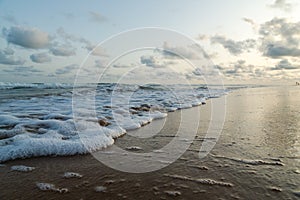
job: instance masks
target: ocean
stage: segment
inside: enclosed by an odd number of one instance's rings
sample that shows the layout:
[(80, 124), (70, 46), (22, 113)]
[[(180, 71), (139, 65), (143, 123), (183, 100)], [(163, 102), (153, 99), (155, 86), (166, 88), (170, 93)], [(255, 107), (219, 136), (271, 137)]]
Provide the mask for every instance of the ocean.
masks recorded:
[[(90, 84), (84, 84), (73, 88), (73, 84), (52, 84), (34, 83), (30, 84), (10, 83), (0, 83), (0, 162), (21, 158), (27, 158), (41, 156), (48, 156), (52, 155), (59, 156), (82, 154), (99, 150), (113, 144), (114, 139), (124, 134), (128, 131), (140, 128), (154, 120), (167, 117), (168, 113), (181, 109), (187, 109), (196, 106), (203, 105), (208, 98), (217, 98), (228, 93), (233, 88), (225, 89), (221, 86), (215, 86), (209, 89), (204, 85), (168, 85), (166, 86), (154, 84), (140, 85), (131, 85), (111, 83), (101, 83), (96, 85)], [(81, 96), (80, 109), (74, 107), (74, 96)], [(74, 120), (74, 110), (76, 110), (76, 120), (81, 119), (75, 125)], [(234, 87), (240, 88), (245, 86)]]

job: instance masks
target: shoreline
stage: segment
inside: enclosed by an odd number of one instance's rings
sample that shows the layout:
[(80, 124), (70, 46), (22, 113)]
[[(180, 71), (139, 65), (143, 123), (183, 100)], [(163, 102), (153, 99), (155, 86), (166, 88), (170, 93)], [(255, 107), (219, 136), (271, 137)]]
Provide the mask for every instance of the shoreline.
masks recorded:
[[(300, 167), (298, 150), (299, 146), (299, 132), (298, 117), (300, 112), (296, 108), (300, 98), (300, 93), (292, 89), (285, 90), (281, 88), (250, 88), (233, 91), (227, 97), (227, 113), (223, 132), (216, 145), (207, 157), (199, 160), (198, 153), (210, 120), (209, 112), (211, 103), (215, 99), (210, 99), (205, 106), (200, 106), (200, 125), (197, 136), (189, 148), (178, 160), (166, 167), (154, 172), (136, 174), (121, 172), (110, 168), (99, 162), (91, 155), (83, 155), (52, 157), (43, 157), (15, 160), (2, 163), (6, 166), (0, 166), (0, 176), (2, 188), (0, 199), (31, 199), (36, 198), (59, 199), (133, 199), (137, 198), (152, 199), (169, 199), (173, 198), (184, 199), (202, 198), (207, 199), (297, 199), (298, 185), (300, 185), (299, 173)], [(142, 148), (128, 151), (141, 153), (160, 148), (170, 142), (172, 135), (176, 129), (176, 125), (181, 117), (178, 113), (188, 111), (183, 109), (178, 112), (169, 113), (166, 119), (156, 120), (144, 127), (116, 139), (114, 144), (124, 149), (135, 146)], [(40, 191), (36, 185), (37, 181), (54, 184), (60, 188), (68, 188), (69, 192), (63, 193), (51, 191)], [(139, 140), (130, 135), (139, 134), (144, 131), (148, 133), (156, 129), (162, 122), (166, 124), (159, 134), (151, 139), (145, 139)], [(35, 167), (34, 171), (26, 172), (11, 171), (10, 167), (16, 165), (23, 165)], [(64, 172), (75, 172), (81, 174), (82, 178), (63, 178)], [(102, 191), (95, 189), (98, 185), (106, 189)], [(284, 134), (289, 126), (289, 136)]]

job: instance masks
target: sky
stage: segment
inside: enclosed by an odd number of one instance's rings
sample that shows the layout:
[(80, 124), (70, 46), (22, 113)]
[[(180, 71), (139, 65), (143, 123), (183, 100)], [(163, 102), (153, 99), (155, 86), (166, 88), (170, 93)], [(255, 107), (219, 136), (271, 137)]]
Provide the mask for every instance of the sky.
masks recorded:
[[(90, 82), (92, 75), (99, 74), (100, 78), (96, 81), (109, 82), (137, 80), (143, 81), (147, 77), (167, 80), (170, 76), (183, 78), (193, 83), (201, 83), (210, 77), (221, 79), (225, 83), (250, 83), (293, 84), (300, 79), (300, 2), (296, 0), (186, 0), (142, 1), (138, 0), (122, 1), (91, 0), (87, 1), (72, 0), (55, 0), (49, 1), (29, 0), (25, 1), (9, 0), (0, 0), (0, 82), (7, 82), (30, 83), (34, 82), (59, 83), (72, 83), (80, 73), (84, 82)], [(166, 34), (160, 31), (140, 31), (129, 33), (133, 30), (142, 30), (146, 27), (152, 27), (163, 30)], [(154, 44), (148, 49), (138, 45), (147, 45), (158, 38), (160, 43)], [(134, 47), (142, 47), (129, 52), (121, 52)], [(200, 47), (204, 51), (200, 53), (196, 46)], [(193, 61), (197, 59), (202, 59), (202, 63)], [(209, 66), (202, 67), (208, 60)], [(188, 37), (190, 42), (183, 42)]]

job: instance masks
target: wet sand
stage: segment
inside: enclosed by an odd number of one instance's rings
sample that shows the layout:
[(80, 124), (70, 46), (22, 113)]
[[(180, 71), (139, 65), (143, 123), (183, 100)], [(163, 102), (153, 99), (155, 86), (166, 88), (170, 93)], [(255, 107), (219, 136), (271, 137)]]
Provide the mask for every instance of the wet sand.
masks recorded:
[[(197, 135), (191, 146), (178, 160), (166, 167), (157, 171), (145, 173), (127, 173), (112, 169), (103, 164), (90, 155), (81, 155), (66, 157), (45, 157), (11, 161), (4, 163), (0, 168), (0, 182), (1, 188), (0, 199), (136, 199), (140, 198), (147, 199), (300, 199), (300, 88), (290, 87), (244, 89), (232, 92), (227, 96), (226, 117), (222, 133), (213, 150), (204, 159), (199, 159), (198, 154), (209, 124), (211, 103), (217, 99), (208, 100), (207, 105), (200, 107), (201, 118)], [(124, 149), (134, 146), (141, 148), (128, 150), (138, 153), (150, 152), (154, 149), (160, 149), (171, 141), (178, 128), (183, 112), (196, 112), (198, 108), (193, 108), (170, 113), (166, 120), (158, 120), (136, 131), (117, 139), (115, 145)], [(69, 192), (63, 193), (52, 191), (42, 191), (35, 185), (40, 182), (54, 184), (59, 188), (67, 188)], [(163, 122), (164, 127), (158, 134), (150, 138), (140, 139), (129, 135), (155, 132)], [(26, 172), (11, 171), (13, 165), (23, 165), (35, 167), (34, 171)], [(63, 178), (64, 172), (75, 172), (81, 174), (82, 178)], [(95, 191), (96, 186), (104, 186), (99, 188)], [(195, 119), (191, 114), (190, 120)], [(110, 151), (109, 147), (106, 152)]]

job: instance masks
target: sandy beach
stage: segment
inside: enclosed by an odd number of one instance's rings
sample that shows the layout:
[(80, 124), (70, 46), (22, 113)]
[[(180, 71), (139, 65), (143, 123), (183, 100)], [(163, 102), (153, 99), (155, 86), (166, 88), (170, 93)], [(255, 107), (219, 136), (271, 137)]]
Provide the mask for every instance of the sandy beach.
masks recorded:
[[(114, 170), (98, 161), (91, 155), (80, 155), (64, 157), (44, 157), (10, 161), (3, 163), (0, 167), (0, 182), (1, 188), (0, 199), (141, 199), (277, 199), (300, 199), (300, 88), (293, 86), (271, 87), (251, 88), (236, 90), (226, 96), (227, 103), (225, 123), (221, 135), (213, 149), (206, 158), (200, 159), (198, 154), (210, 121), (210, 110), (213, 99), (209, 100), (206, 105), (200, 107), (200, 124), (197, 135), (189, 148), (178, 160), (166, 167), (155, 172), (143, 173), (127, 173)], [(141, 148), (128, 150), (140, 153), (148, 152), (154, 149), (159, 149), (171, 141), (181, 117), (180, 113), (198, 109), (198, 107), (177, 111), (169, 114), (166, 120), (157, 120), (148, 125), (137, 130), (135, 134), (140, 134), (144, 131), (149, 132), (162, 123), (166, 124), (159, 134), (147, 139), (137, 139), (127, 134), (117, 139), (114, 144), (124, 149), (134, 146)], [(67, 188), (68, 192), (42, 191), (37, 187), (37, 183), (48, 183), (53, 184), (58, 188)], [(34, 170), (27, 172), (12, 171), (11, 167), (17, 165), (33, 166)], [(64, 178), (65, 172), (75, 172), (83, 177)], [(190, 120), (194, 119), (192, 115)]]

